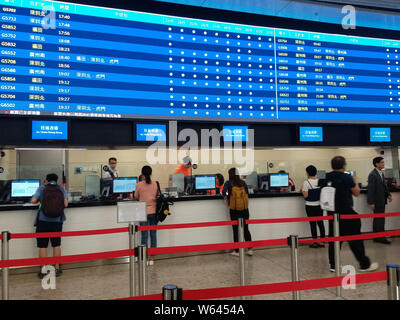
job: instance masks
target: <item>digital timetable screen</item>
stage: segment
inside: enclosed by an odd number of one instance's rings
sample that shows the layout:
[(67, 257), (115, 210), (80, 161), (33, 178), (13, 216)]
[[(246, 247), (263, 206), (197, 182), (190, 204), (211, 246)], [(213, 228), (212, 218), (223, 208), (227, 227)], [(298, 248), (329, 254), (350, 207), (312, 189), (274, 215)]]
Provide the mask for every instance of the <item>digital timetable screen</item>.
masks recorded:
[(1, 60), (0, 113), (12, 115), (41, 115), (103, 118), (184, 119), (287, 122), (395, 122), (400, 120), (400, 41), (244, 25), (66, 3), (52, 1), (0, 0), (1, 24)]

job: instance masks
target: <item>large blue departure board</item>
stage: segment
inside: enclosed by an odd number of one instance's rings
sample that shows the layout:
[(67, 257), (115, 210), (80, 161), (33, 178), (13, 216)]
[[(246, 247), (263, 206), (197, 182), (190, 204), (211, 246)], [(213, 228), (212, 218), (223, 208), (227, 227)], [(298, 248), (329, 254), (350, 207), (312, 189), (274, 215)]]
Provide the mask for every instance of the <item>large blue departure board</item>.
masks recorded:
[(0, 0), (1, 20), (1, 86), (0, 113), (14, 115), (110, 118), (233, 120), (283, 122), (380, 122), (393, 123), (400, 120), (400, 41), (253, 26), (162, 15), (49, 1)]

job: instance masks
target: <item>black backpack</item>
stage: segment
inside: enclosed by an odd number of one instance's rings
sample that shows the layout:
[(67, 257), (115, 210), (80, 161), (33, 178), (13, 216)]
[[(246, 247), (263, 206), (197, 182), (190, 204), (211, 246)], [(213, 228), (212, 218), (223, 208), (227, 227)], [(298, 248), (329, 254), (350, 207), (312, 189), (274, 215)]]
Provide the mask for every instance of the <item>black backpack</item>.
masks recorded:
[(59, 185), (46, 184), (44, 188), (42, 202), (41, 209), (44, 215), (51, 218), (59, 217), (63, 214), (64, 208), (64, 195)]
[(159, 183), (157, 180), (157, 185), (159, 193), (158, 197), (156, 199), (156, 210), (157, 218), (159, 222), (163, 222), (166, 219), (167, 215), (170, 215), (169, 206), (174, 204), (168, 200), (162, 193), (160, 187)]

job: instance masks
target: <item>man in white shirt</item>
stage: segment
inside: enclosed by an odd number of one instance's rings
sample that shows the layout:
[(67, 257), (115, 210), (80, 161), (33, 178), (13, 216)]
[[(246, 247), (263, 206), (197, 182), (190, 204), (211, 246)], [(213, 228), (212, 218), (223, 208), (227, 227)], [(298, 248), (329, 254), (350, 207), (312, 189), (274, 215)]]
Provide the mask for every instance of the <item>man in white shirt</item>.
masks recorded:
[(119, 177), (119, 173), (116, 167), (117, 167), (117, 160), (115, 157), (111, 157), (108, 162), (109, 164), (109, 171), (105, 171), (103, 175), (103, 178), (113, 178), (111, 179), (117, 178)]

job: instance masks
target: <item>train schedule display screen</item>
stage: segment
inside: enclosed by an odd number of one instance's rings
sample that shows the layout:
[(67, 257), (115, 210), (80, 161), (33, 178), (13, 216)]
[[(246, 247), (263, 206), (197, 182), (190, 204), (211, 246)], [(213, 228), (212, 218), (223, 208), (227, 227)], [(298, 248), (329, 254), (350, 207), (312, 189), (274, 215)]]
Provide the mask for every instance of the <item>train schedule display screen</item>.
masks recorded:
[(348, 121), (369, 122), (395, 122), (400, 120), (400, 41), (393, 40), (342, 35), (235, 24), (50, 1), (0, 0), (1, 23), (1, 59), (0, 114), (15, 115), (107, 118), (182, 119), (288, 122), (344, 122)]

